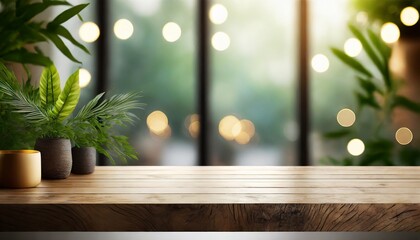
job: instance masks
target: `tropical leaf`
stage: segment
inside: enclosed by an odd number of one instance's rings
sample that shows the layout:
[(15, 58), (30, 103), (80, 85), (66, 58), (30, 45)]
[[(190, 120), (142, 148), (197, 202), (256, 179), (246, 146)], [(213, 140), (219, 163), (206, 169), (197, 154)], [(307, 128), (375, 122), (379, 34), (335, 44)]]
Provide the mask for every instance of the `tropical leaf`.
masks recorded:
[(22, 22), (24, 22), (28, 21), (37, 15), (41, 13), (51, 6), (66, 5), (70, 5), (68, 2), (64, 1), (46, 1), (39, 3), (39, 2), (20, 7), (17, 8), (17, 15), (18, 19)]
[(74, 38), (67, 29), (61, 26), (58, 26), (55, 30), (54, 29), (55, 33), (65, 38), (71, 42), (73, 44), (85, 52), (89, 54), (90, 54), (88, 49), (76, 40)]
[(394, 100), (393, 107), (402, 107), (417, 113), (420, 113), (420, 104), (413, 101), (403, 96), (397, 95)]
[(44, 66), (52, 65), (52, 61), (47, 57), (41, 54), (37, 53), (32, 53), (28, 51), (25, 49), (20, 49), (8, 53), (0, 57), (0, 60), (12, 62), (16, 62), (32, 64)]
[(54, 34), (45, 30), (41, 30), (41, 33), (53, 42), (56, 47), (68, 58), (74, 62), (78, 63), (82, 63), (76, 59), (65, 44), (64, 43), (62, 39), (56, 34)]
[(373, 94), (375, 91), (381, 94), (383, 94), (383, 92), (376, 84), (372, 82), (373, 81), (367, 78), (357, 77), (359, 84), (364, 91), (369, 95)]
[[(368, 29), (368, 36), (373, 45), (378, 49), (382, 57), (382, 59), (384, 62), (388, 62), (391, 56), (391, 48), (387, 45), (386, 45), (384, 41), (382, 41), (378, 34), (377, 34), (370, 29)], [(387, 65), (386, 65), (387, 67), (389, 66)]]
[(79, 71), (77, 70), (67, 79), (66, 84), (63, 90), (60, 94), (56, 103), (51, 113), (52, 113), (53, 118), (59, 120), (57, 121), (62, 121), (68, 117), (74, 110), (78, 102), (80, 96), (79, 75)]
[(385, 60), (381, 60), (380, 58), (375, 51), (375, 47), (376, 47), (376, 51), (380, 51), (382, 47), (373, 45), (373, 47), (371, 46), (369, 42), (362, 33), (362, 32), (358, 30), (355, 26), (349, 24), (349, 28), (353, 34), (361, 43), (365, 51), (371, 60), (378, 69), (384, 78), (386, 84), (388, 88), (390, 87), (390, 83), (387, 66), (388, 63), (385, 58)]
[(60, 78), (57, 70), (55, 66), (53, 64), (43, 69), (43, 71), (41, 75), (39, 86), (39, 94), (41, 102), (41, 106), (45, 109), (51, 109), (55, 104), (61, 92), (60, 82)]
[(361, 93), (357, 92), (355, 94), (360, 108), (364, 106), (370, 106), (374, 108), (379, 109), (381, 108), (377, 101), (376, 100), (373, 95), (365, 95)]
[(89, 4), (79, 4), (81, 5), (77, 5), (66, 10), (61, 13), (52, 21), (47, 25), (47, 28), (52, 28), (56, 27), (61, 24), (65, 22), (71, 18), (76, 15), (85, 8)]
[(368, 77), (372, 77), (373, 75), (359, 62), (353, 58), (349, 56), (341, 50), (340, 50), (336, 48), (331, 48), (332, 51), (336, 57), (337, 57), (346, 64), (358, 72)]

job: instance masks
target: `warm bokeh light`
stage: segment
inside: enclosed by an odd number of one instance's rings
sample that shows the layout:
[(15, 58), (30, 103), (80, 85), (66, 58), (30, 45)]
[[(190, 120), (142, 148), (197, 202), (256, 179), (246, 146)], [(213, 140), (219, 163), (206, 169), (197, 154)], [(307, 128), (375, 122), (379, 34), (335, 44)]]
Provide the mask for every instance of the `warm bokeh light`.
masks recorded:
[(100, 34), (100, 31), (98, 26), (93, 22), (86, 22), (82, 24), (79, 29), (79, 37), (85, 42), (89, 43), (93, 42), (97, 40)]
[(340, 110), (337, 115), (337, 121), (341, 126), (345, 127), (349, 127), (353, 125), (356, 119), (356, 115), (355, 114), (352, 110), (346, 108), (341, 110)]
[(115, 34), (117, 38), (124, 40), (125, 40), (131, 37), (134, 31), (134, 29), (133, 25), (129, 20), (125, 19), (121, 19), (115, 22), (113, 30), (114, 30), (114, 34)]
[(248, 144), (254, 135), (255, 133), (255, 127), (253, 123), (250, 120), (244, 119), (236, 123), (233, 127), (232, 132), (235, 137), (235, 141), (240, 144)]
[(226, 33), (222, 32), (218, 32), (214, 34), (211, 41), (213, 48), (219, 51), (223, 51), (227, 49), (230, 45), (230, 38)]
[(199, 117), (198, 114), (193, 114), (188, 117), (187, 116), (186, 125), (187, 127), (190, 135), (195, 138), (198, 137), (199, 133), (200, 127)]
[(234, 130), (235, 125), (240, 122), (239, 119), (232, 115), (227, 115), (229, 116), (225, 116), (219, 123), (219, 132), (221, 136), (227, 140), (234, 140), (237, 135), (240, 131)]
[(381, 28), (381, 37), (384, 42), (388, 43), (392, 43), (397, 42), (400, 36), (400, 31), (397, 25), (393, 23), (389, 22), (387, 23), (385, 23)]
[(178, 40), (181, 37), (182, 31), (179, 25), (173, 22), (169, 22), (165, 24), (162, 30), (162, 34), (165, 40), (169, 42), (174, 42)]
[(362, 11), (363, 12), (358, 12), (356, 16), (356, 19), (357, 23), (361, 24), (363, 25), (368, 23), (368, 15), (367, 13)]
[(354, 156), (358, 156), (362, 154), (364, 152), (365, 148), (364, 142), (359, 139), (351, 139), (347, 145), (347, 149), (350, 154)]
[(398, 143), (402, 145), (406, 145), (410, 143), (413, 139), (413, 134), (411, 130), (405, 127), (402, 127), (396, 131), (395, 137)]
[(407, 26), (412, 26), (416, 24), (418, 22), (419, 18), (419, 13), (417, 9), (413, 7), (406, 7), (401, 11), (400, 18), (402, 23)]
[(328, 70), (329, 66), (329, 60), (325, 55), (321, 54), (317, 54), (312, 58), (311, 65), (314, 70), (315, 71), (321, 73), (322, 73)]
[(344, 50), (347, 55), (351, 57), (355, 57), (359, 55), (361, 53), (362, 49), (362, 45), (360, 41), (357, 39), (355, 38), (351, 38), (347, 40), (344, 45)]
[(162, 135), (169, 126), (168, 123), (168, 119), (166, 115), (161, 111), (155, 111), (148, 115), (146, 122), (151, 132), (157, 135)]
[(82, 88), (87, 87), (91, 80), (91, 75), (89, 71), (83, 68), (80, 68), (79, 71), (79, 84), (80, 88)]
[(226, 8), (221, 4), (214, 4), (210, 9), (209, 13), (209, 17), (212, 23), (216, 24), (220, 24), (224, 23), (227, 19), (228, 15), (228, 12)]

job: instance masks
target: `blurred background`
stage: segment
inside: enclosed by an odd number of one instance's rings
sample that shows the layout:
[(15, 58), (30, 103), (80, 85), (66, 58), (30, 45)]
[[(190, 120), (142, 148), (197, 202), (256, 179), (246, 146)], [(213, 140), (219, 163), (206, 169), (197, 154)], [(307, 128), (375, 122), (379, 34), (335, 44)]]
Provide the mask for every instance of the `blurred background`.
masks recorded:
[[(351, 70), (333, 56), (330, 47), (344, 49), (349, 56), (365, 59), (360, 42), (353, 37), (347, 26), (349, 22), (381, 26), (384, 22), (393, 21), (399, 26), (403, 25), (399, 18), (402, 7), (419, 4), (414, 1), (307, 0), (306, 14), (300, 11), (302, 0), (209, 0), (206, 14), (208, 39), (206, 49), (208, 61), (205, 67), (208, 74), (205, 85), (207, 102), (206, 141), (207, 165), (301, 165), (300, 152), (307, 151), (306, 162), (316, 166), (325, 155), (349, 155), (345, 140), (328, 141), (323, 138), (324, 132), (340, 127), (337, 114), (343, 109), (354, 110), (357, 103), (353, 95), (357, 83)], [(139, 156), (139, 160), (127, 163), (131, 165), (200, 165), (200, 149), (199, 93), (200, 80), (199, 29), (199, 0), (108, 0), (104, 1), (90, 1), (90, 6), (82, 12), (84, 23), (75, 18), (66, 26), (73, 31), (78, 39), (86, 43), (92, 54), (88, 55), (76, 49), (71, 49), (83, 63), (81, 73), (82, 82), (81, 105), (102, 90), (110, 94), (141, 90), (146, 107), (137, 113), (141, 118), (135, 125), (121, 131), (129, 137)], [(60, 72), (69, 73), (78, 67), (56, 51), (52, 56)], [(307, 89), (308, 109), (300, 109), (299, 94), (301, 88)], [(298, 35), (303, 23), (308, 35), (304, 40), (309, 48), (303, 50)], [(301, 124), (310, 126), (303, 136), (310, 146), (301, 150)], [(306, 111), (308, 115), (304, 124), (299, 119), (299, 111)], [(302, 77), (302, 72), (306, 73), (307, 85), (303, 86), (298, 79)], [(304, 65), (299, 62), (302, 56), (306, 56)], [(75, 4), (85, 1), (71, 1)], [(415, 30), (420, 25), (415, 22)], [(306, 16), (307, 22), (301, 22)]]

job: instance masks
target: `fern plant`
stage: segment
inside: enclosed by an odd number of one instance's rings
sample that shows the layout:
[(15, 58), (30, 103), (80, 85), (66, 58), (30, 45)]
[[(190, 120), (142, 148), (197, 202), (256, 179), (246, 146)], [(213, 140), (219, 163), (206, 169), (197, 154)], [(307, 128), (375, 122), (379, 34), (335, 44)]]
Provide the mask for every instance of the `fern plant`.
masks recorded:
[(361, 120), (363, 115), (373, 116), (367, 124), (372, 124), (368, 127), (359, 121), (348, 129), (329, 132), (325, 134), (325, 137), (336, 140), (341, 139), (349, 140), (355, 138), (361, 138), (365, 144), (365, 150), (362, 155), (355, 157), (348, 156), (341, 158), (328, 157), (322, 160), (325, 163), (339, 165), (420, 165), (420, 149), (409, 145), (403, 146), (397, 143), (394, 138), (394, 128), (392, 119), (393, 113), (396, 108), (404, 108), (416, 113), (420, 113), (420, 105), (417, 103), (398, 93), (399, 87), (403, 84), (402, 80), (396, 79), (391, 73), (388, 65), (391, 54), (391, 48), (382, 41), (376, 32), (371, 29), (362, 30), (353, 25), (349, 25), (349, 28), (352, 33), (361, 43), (366, 54), (371, 62), (373, 63), (374, 69), (367, 69), (362, 62), (349, 56), (343, 51), (337, 48), (331, 48), (334, 55), (346, 65), (356, 72), (356, 80), (358, 83), (358, 88), (355, 92), (355, 97), (358, 104), (357, 114)]
[(32, 130), (38, 138), (71, 138), (72, 134), (72, 130), (64, 122), (74, 110), (78, 102), (80, 94), (79, 79), (79, 70), (75, 71), (67, 80), (64, 89), (61, 91), (60, 82), (60, 78), (55, 66), (51, 65), (45, 68), (41, 75), (39, 89), (30, 91), (26, 91), (17, 81), (14, 75), (2, 64), (0, 64), (2, 75), (0, 79), (0, 89), (6, 97), (2, 101), (3, 104), (7, 104), (13, 112), (21, 114), (24, 118), (27, 125), (31, 126)]
[(130, 158), (137, 159), (136, 154), (127, 137), (114, 133), (114, 127), (119, 126), (123, 127), (134, 122), (136, 116), (129, 111), (141, 108), (142, 104), (138, 102), (138, 93), (119, 94), (103, 100), (104, 93), (98, 95), (90, 101), (73, 117), (71, 116), (78, 102), (80, 96), (79, 77), (77, 70), (67, 79), (63, 91), (60, 86), (60, 78), (54, 64), (43, 69), (38, 89), (25, 90), (25, 86), (20, 85), (13, 74), (0, 62), (0, 91), (5, 97), (0, 100), (0, 104), (8, 106), (10, 111), (23, 117), (23, 128), (38, 138), (69, 138), (77, 147), (94, 147), (98, 152), (103, 154), (114, 163), (116, 158), (123, 162)]

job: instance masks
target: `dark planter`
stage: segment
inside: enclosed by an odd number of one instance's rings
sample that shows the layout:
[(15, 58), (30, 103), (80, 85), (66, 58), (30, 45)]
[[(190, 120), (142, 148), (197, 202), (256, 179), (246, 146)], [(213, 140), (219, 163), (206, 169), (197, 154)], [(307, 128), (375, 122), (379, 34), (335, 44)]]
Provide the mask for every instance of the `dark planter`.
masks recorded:
[(35, 149), (41, 152), (41, 157), (42, 179), (63, 179), (67, 178), (70, 174), (72, 166), (71, 143), (69, 139), (55, 138), (49, 139), (38, 139), (35, 145)]
[(73, 163), (71, 172), (77, 174), (90, 174), (94, 172), (96, 164), (96, 149), (92, 147), (73, 147), (72, 149), (72, 153)]

